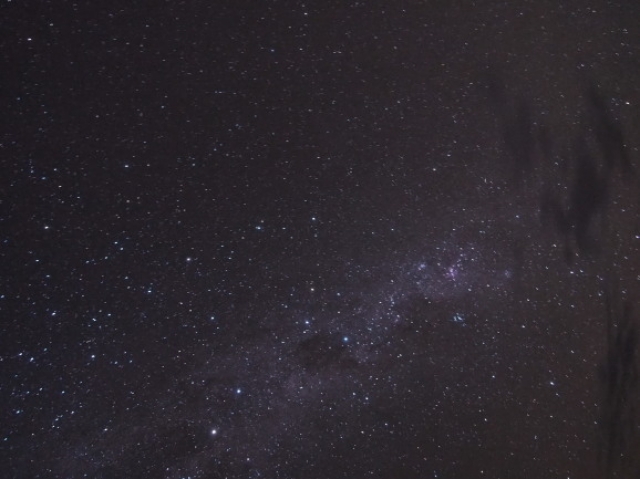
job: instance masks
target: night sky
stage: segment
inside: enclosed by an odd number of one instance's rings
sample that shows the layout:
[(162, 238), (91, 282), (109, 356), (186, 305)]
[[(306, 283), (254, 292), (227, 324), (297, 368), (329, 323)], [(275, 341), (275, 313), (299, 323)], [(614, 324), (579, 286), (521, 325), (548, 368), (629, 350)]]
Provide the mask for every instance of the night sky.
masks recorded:
[(640, 186), (640, 3), (633, 1), (292, 1), (4, 1), (0, 8), (0, 476), (8, 478), (58, 478), (507, 479), (640, 478)]

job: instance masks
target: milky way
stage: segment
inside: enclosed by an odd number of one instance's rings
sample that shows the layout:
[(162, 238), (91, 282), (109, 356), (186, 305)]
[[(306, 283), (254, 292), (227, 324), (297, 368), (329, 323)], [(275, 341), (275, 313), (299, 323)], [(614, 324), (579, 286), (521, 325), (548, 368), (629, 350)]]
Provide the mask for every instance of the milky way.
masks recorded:
[[(287, 297), (279, 298), (281, 309), (277, 312), (250, 311), (260, 325), (258, 332), (246, 331), (234, 346), (198, 356), (197, 362), (159, 392), (154, 401), (130, 421), (119, 421), (117, 427), (103, 429), (89, 441), (83, 440), (72, 449), (73, 455), (67, 461), (100, 457), (100, 451), (118, 449), (114, 457), (97, 461), (100, 467), (135, 453), (137, 446), (148, 441), (148, 432), (185, 427), (211, 436), (207, 452), (178, 460), (177, 469), (206, 468), (214, 456), (217, 462), (256, 475), (262, 470), (274, 470), (291, 451), (293, 437), (300, 452), (320, 447), (335, 447), (336, 442), (355, 440), (365, 427), (359, 414), (387, 417), (379, 408), (380, 396), (398, 395), (400, 403), (411, 400), (412, 390), (399, 385), (396, 378), (415, 368), (422, 369), (424, 383), (433, 381), (443, 366), (448, 369), (461, 360), (453, 350), (433, 350), (432, 334), (467, 335), (463, 328), (470, 328), (470, 334), (483, 338), (501, 325), (477, 325), (477, 302), (487, 304), (509, 294), (509, 273), (473, 244), (459, 246), (441, 242), (436, 246), (419, 248), (397, 263), (368, 265), (347, 264), (342, 271), (333, 270), (341, 286), (320, 293), (314, 286), (307, 286), (306, 299), (299, 305)], [(393, 420), (389, 417), (369, 428), (367, 434), (395, 434)], [(451, 378), (440, 377), (433, 391), (446, 396), (452, 384)], [(330, 429), (319, 434), (313, 430), (323, 424)], [(224, 317), (213, 316), (212, 322), (224, 321)]]

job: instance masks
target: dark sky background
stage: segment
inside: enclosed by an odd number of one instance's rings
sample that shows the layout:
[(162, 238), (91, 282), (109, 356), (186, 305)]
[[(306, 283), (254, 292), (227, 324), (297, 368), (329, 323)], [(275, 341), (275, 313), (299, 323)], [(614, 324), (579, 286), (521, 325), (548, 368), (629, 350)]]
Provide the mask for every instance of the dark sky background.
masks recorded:
[(274, 1), (127, 1), (91, 2), (7, 0), (0, 7), (0, 467), (6, 478), (263, 478), (348, 479), (500, 478), (583, 479), (640, 477), (638, 310), (639, 292), (640, 3), (629, 1)]

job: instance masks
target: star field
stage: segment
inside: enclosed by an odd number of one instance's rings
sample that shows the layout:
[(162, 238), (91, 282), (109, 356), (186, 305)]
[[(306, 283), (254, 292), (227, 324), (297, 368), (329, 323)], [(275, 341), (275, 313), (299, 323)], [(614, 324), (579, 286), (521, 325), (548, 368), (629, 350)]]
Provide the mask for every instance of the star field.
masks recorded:
[(624, 2), (423, 2), (143, 2), (8, 2), (0, 5), (0, 95), (4, 116), (0, 137), (0, 403), (0, 467), (4, 477), (179, 478), (628, 478), (640, 476), (638, 311), (640, 264), (638, 147), (639, 8)]

